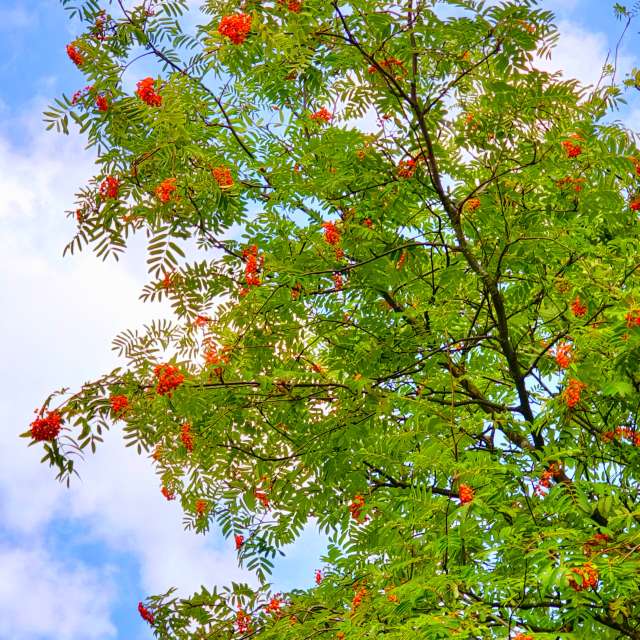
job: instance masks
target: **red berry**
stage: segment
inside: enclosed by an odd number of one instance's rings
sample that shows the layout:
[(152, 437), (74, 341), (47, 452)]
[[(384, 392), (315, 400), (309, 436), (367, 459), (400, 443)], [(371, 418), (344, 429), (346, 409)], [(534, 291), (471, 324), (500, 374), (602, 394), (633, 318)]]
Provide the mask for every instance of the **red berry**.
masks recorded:
[[(566, 140), (561, 143), (563, 147), (568, 158), (574, 158), (578, 156), (582, 153), (582, 149), (580, 145), (570, 140)], [(579, 140), (579, 136), (574, 134), (572, 137)]]
[(234, 15), (224, 16), (218, 26), (218, 33), (223, 36), (227, 37), (236, 45), (242, 44), (245, 40), (251, 28), (252, 17), (249, 14), (239, 13)]
[(62, 418), (59, 412), (55, 410), (48, 412), (46, 417), (37, 417), (31, 424), (31, 435), (34, 441), (53, 441), (58, 436), (61, 429)]
[(105, 96), (103, 95), (98, 95), (96, 98), (95, 103), (98, 110), (102, 112), (106, 112), (108, 109), (108, 102)]
[(575, 317), (582, 317), (587, 313), (587, 308), (582, 302), (579, 296), (576, 297), (571, 304), (571, 308), (573, 313)]
[(77, 47), (73, 44), (67, 44), (66, 47), (66, 51), (69, 58), (79, 67), (84, 63), (84, 58), (82, 54), (78, 51)]
[(161, 489), (162, 496), (163, 495), (166, 499), (167, 501), (171, 501), (175, 499), (175, 495), (174, 491), (169, 489), (165, 486), (164, 485)]
[(119, 180), (109, 174), (102, 182), (99, 189), (99, 192), (102, 197), (114, 199), (118, 198), (119, 190)]
[(159, 395), (167, 395), (170, 397), (173, 390), (180, 386), (184, 380), (184, 376), (177, 367), (169, 364), (163, 364), (161, 365), (157, 365), (154, 369), (154, 374), (158, 380), (156, 390)]
[(327, 109), (323, 107), (310, 115), (310, 119), (317, 122), (322, 121), (328, 124), (332, 119), (332, 115)]
[(192, 452), (194, 447), (193, 437), (191, 433), (191, 427), (190, 423), (186, 422), (181, 426), (181, 431), (180, 438), (188, 452)]
[(335, 223), (330, 221), (328, 222), (323, 222), (322, 226), (324, 230), (324, 238), (327, 243), (333, 246), (335, 246), (339, 244), (341, 240), (340, 232)]
[(155, 90), (155, 80), (151, 77), (147, 77), (137, 83), (136, 95), (144, 102), (150, 106), (161, 106), (162, 102), (162, 98)]
[(114, 395), (110, 397), (110, 403), (114, 414), (119, 417), (127, 410), (129, 406), (129, 402), (127, 396), (123, 395)]
[(234, 182), (232, 175), (230, 171), (227, 167), (221, 166), (220, 167), (216, 167), (211, 170), (211, 173), (221, 189), (227, 189), (233, 186)]
[(138, 605), (138, 610), (142, 618), (150, 624), (153, 625), (155, 619), (154, 614), (149, 611), (143, 604), (141, 601)]
[(581, 394), (582, 390), (586, 388), (586, 384), (576, 379), (571, 379), (563, 393), (563, 397), (568, 407), (571, 408), (575, 407), (581, 400)]
[(459, 489), (459, 496), (461, 505), (469, 503), (474, 499), (474, 490), (466, 484), (460, 484)]
[(176, 178), (167, 178), (160, 183), (155, 189), (155, 193), (162, 203), (167, 203), (172, 197), (177, 188), (176, 185)]

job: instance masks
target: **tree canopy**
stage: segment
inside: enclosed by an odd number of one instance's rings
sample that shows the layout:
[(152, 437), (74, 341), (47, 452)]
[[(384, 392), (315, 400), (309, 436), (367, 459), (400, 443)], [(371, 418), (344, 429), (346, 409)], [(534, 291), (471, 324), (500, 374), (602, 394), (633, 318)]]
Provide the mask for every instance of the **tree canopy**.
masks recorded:
[[(115, 429), (155, 466), (165, 498), (181, 501), (186, 527), (202, 533), (218, 526), (242, 565), (256, 572), (262, 586), (206, 587), (188, 599), (170, 591), (138, 605), (157, 638), (515, 639), (640, 638), (639, 413), (640, 297), (639, 263), (640, 157), (635, 136), (611, 115), (635, 82), (634, 74), (620, 83), (613, 60), (594, 88), (536, 69), (559, 37), (551, 13), (535, 0), (207, 0), (196, 28), (187, 28), (185, 0), (145, 0), (140, 4), (61, 0), (81, 31), (66, 51), (90, 86), (54, 101), (44, 118), (60, 132), (77, 125), (98, 155), (96, 178), (80, 188), (69, 215), (78, 225), (67, 252), (88, 248), (104, 259), (117, 258), (136, 234), (146, 239), (149, 279), (143, 299), (168, 299), (175, 315), (114, 338), (123, 366), (76, 390), (54, 393), (24, 435), (42, 447), (61, 481), (70, 481), (83, 452), (98, 446), (106, 429)], [(317, 525), (330, 542), (314, 588), (276, 594), (268, 583), (278, 549), (296, 540), (308, 523)], [(615, 5), (622, 25), (635, 17), (634, 10)]]

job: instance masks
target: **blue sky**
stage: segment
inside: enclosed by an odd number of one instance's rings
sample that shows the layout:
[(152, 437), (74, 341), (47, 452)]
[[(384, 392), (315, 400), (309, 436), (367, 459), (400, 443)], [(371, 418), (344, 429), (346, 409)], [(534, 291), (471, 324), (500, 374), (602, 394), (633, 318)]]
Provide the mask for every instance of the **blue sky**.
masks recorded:
[[(142, 305), (137, 298), (145, 279), (136, 252), (118, 264), (97, 262), (90, 254), (61, 259), (61, 250), (74, 228), (63, 212), (72, 206), (74, 191), (92, 175), (92, 156), (75, 133), (67, 137), (45, 132), (40, 116), (48, 101), (62, 92), (70, 95), (84, 84), (81, 74), (67, 58), (64, 47), (76, 34), (57, 0), (0, 0), (0, 290), (4, 314), (0, 315), (0, 352), (3, 357), (0, 415), (2, 454), (0, 469), (0, 640), (102, 640), (111, 638), (142, 639), (153, 636), (136, 611), (137, 602), (148, 594), (163, 592), (175, 584), (186, 594), (200, 586), (247, 578), (237, 567), (234, 546), (213, 531), (207, 538), (183, 531), (179, 505), (164, 501), (150, 463), (124, 447), (115, 428), (95, 457), (89, 457), (81, 467), (82, 477), (69, 490), (56, 484), (51, 472), (39, 464), (40, 452), (15, 436), (27, 428), (34, 409), (51, 390), (63, 386), (74, 387), (117, 364), (108, 346), (116, 333), (167, 313), (160, 306)], [(619, 36), (621, 24), (614, 19), (609, 0), (549, 0), (541, 5), (557, 11), (563, 37), (553, 61), (540, 63), (588, 83), (596, 80), (602, 63)], [(323, 544), (312, 531), (289, 550), (273, 576), (277, 589), (310, 586)], [(632, 51), (637, 47), (637, 27), (630, 32), (621, 56), (621, 67), (640, 66)], [(640, 103), (634, 102), (621, 114), (636, 131), (640, 122)]]

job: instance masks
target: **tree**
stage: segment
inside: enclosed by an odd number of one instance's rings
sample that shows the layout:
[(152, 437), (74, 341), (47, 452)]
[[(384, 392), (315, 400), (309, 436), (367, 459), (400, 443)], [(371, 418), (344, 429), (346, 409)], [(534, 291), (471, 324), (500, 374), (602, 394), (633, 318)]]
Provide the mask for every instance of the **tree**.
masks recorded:
[[(67, 251), (91, 247), (100, 258), (118, 257), (135, 233), (147, 237), (150, 280), (142, 297), (170, 300), (176, 318), (120, 334), (113, 343), (127, 364), (76, 391), (50, 396), (25, 436), (43, 443), (47, 460), (68, 483), (80, 453), (97, 446), (105, 429), (121, 429), (126, 443), (151, 454), (167, 499), (180, 498), (187, 527), (205, 533), (213, 522), (236, 544), (239, 560), (264, 582), (259, 590), (242, 584), (178, 599), (172, 591), (139, 606), (158, 638), (640, 638), (638, 535), (640, 292), (637, 260), (640, 158), (634, 135), (610, 117), (636, 76), (616, 85), (612, 66), (594, 89), (536, 69), (536, 56), (547, 56), (558, 36), (551, 13), (532, 0), (489, 3), (473, 0), (209, 0), (194, 35), (181, 29), (186, 0), (148, 0), (131, 8), (119, 1), (110, 14), (95, 0), (62, 0), (85, 30), (66, 50), (92, 86), (70, 99), (64, 96), (45, 114), (50, 126), (65, 132), (74, 121), (99, 154), (99, 174), (77, 194), (77, 231)], [(267, 580), (273, 557), (313, 520), (329, 538), (329, 549), (315, 588), (282, 595), (270, 592)], [(158, 63), (158, 77), (140, 77), (134, 96), (123, 89), (122, 74), (139, 68), (140, 60)], [(616, 4), (617, 15), (628, 25), (635, 13)]]

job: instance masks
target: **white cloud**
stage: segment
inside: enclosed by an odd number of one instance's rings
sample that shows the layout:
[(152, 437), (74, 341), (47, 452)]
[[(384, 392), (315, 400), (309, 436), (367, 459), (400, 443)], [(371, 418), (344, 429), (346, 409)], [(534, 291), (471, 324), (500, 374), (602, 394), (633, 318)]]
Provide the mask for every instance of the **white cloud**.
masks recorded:
[[(215, 533), (205, 536), (183, 531), (181, 505), (164, 500), (150, 460), (125, 447), (117, 423), (98, 450), (78, 466), (82, 478), (73, 480), (70, 489), (56, 483), (53, 471), (39, 463), (42, 446), (27, 447), (28, 442), (16, 436), (27, 429), (35, 408), (52, 389), (67, 386), (73, 388), (118, 364), (109, 346), (115, 333), (170, 313), (164, 306), (142, 304), (137, 298), (145, 279), (138, 250), (118, 263), (103, 263), (88, 252), (63, 259), (60, 251), (74, 230), (75, 223), (65, 217), (64, 210), (73, 207), (74, 191), (94, 174), (93, 159), (78, 136), (65, 137), (42, 131), (40, 116), (42, 104), (35, 105), (18, 123), (5, 121), (4, 126), (19, 126), (24, 136), (18, 149), (0, 134), (0, 285), (5, 313), (0, 314), (0, 332), (6, 373), (0, 404), (0, 422), (4, 430), (3, 463), (0, 467), (0, 514), (4, 528), (24, 542), (0, 551), (0, 577), (16, 594), (0, 608), (0, 636), (20, 640), (49, 634), (51, 619), (57, 622), (56, 640), (90, 640), (114, 635), (108, 615), (116, 600), (131, 599), (131, 618), (137, 619), (136, 601), (176, 585), (184, 596), (200, 588), (242, 581), (257, 582), (251, 574), (238, 568), (234, 544)], [(140, 592), (113, 597), (118, 577), (106, 576), (101, 568), (78, 563), (62, 571), (54, 549), (45, 545), (50, 528), (64, 517), (67, 529), (87, 541), (129, 556), (140, 578)], [(301, 545), (289, 548), (292, 558), (279, 573), (282, 584), (297, 585), (296, 573), (302, 569), (300, 548), (307, 562), (319, 563), (309, 556), (309, 535)], [(31, 585), (43, 615), (32, 621), (26, 585)], [(58, 621), (52, 613), (58, 609), (61, 590), (73, 605), (62, 609)], [(302, 583), (312, 582), (312, 568), (303, 568)], [(23, 582), (13, 576), (22, 562), (26, 569)], [(92, 635), (82, 630), (91, 620)], [(109, 585), (108, 593), (103, 591), (103, 582)], [(315, 544), (319, 556), (322, 542)]]
[[(613, 50), (605, 33), (590, 31), (571, 21), (563, 20), (558, 23), (560, 36), (558, 45), (553, 50), (551, 60), (537, 58), (534, 67), (551, 72), (560, 71), (564, 79), (577, 79), (584, 85), (596, 85), (601, 75), (603, 66), (609, 53), (608, 63), (613, 64)], [(621, 54), (618, 60), (617, 78), (619, 79), (633, 66), (634, 58), (626, 54)]]
[(15, 548), (0, 547), (0, 637), (15, 640), (32, 640), (38, 638), (56, 640), (103, 640), (114, 637), (116, 630), (110, 618), (110, 610), (114, 597), (113, 575), (108, 568), (88, 568), (76, 563), (63, 563), (42, 548)]
[[(210, 586), (248, 577), (237, 568), (233, 543), (222, 545), (217, 536), (202, 537), (183, 530), (179, 505), (165, 502), (150, 462), (124, 446), (117, 426), (94, 457), (90, 455), (80, 466), (82, 480), (74, 480), (70, 490), (56, 483), (52, 471), (39, 463), (42, 447), (30, 447), (16, 436), (27, 429), (35, 408), (51, 390), (63, 385), (74, 387), (115, 365), (109, 342), (118, 331), (168, 313), (162, 306), (144, 305), (137, 299), (145, 276), (138, 271), (136, 256), (117, 263), (103, 263), (90, 254), (61, 258), (61, 249), (75, 227), (64, 215), (64, 209), (72, 207), (74, 191), (93, 174), (93, 161), (79, 138), (42, 133), (38, 106), (26, 121), (21, 122), (24, 138), (18, 150), (0, 135), (0, 289), (4, 295), (0, 326), (5, 376), (0, 401), (0, 422), (4, 431), (3, 463), (0, 467), (0, 516), (5, 527), (27, 543), (37, 545), (57, 516), (64, 516), (94, 542), (132, 555), (139, 567), (143, 591), (133, 597), (132, 616), (138, 599), (177, 586), (186, 594), (205, 584)], [(58, 625), (57, 639), (81, 640), (106, 636), (112, 631), (106, 613), (111, 601), (102, 591), (102, 576), (95, 567), (61, 570), (51, 550), (32, 553), (7, 545), (0, 556), (0, 568), (4, 589), (11, 588), (16, 595), (0, 609), (0, 637), (15, 639), (40, 636), (52, 615)], [(71, 604), (56, 617), (61, 592)], [(25, 564), (24, 579), (15, 576), (19, 563)]]
[(167, 502), (160, 492), (160, 485), (149, 460), (136, 454), (133, 448), (124, 448), (117, 425), (94, 457), (82, 467), (82, 481), (72, 485), (69, 506), (71, 514), (89, 525), (92, 535), (115, 549), (133, 552), (141, 565), (142, 581), (148, 592), (158, 592), (176, 586), (186, 595), (203, 585), (223, 584), (229, 580), (250, 580), (250, 575), (237, 569), (233, 541), (220, 542), (219, 550), (215, 545), (217, 536), (204, 536), (184, 531), (182, 525), (182, 513), (178, 502)]

